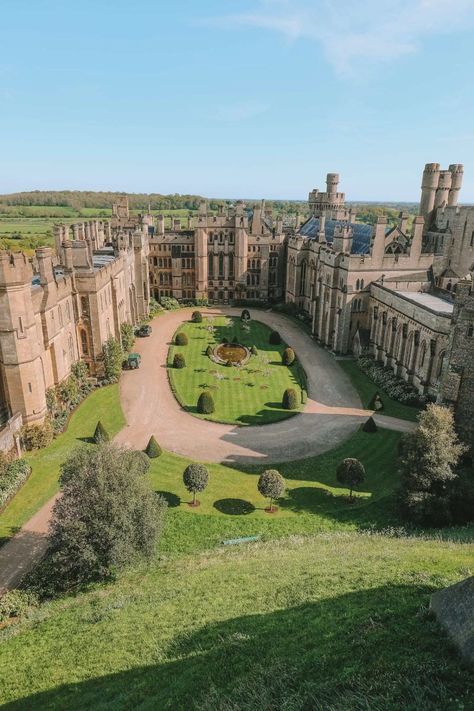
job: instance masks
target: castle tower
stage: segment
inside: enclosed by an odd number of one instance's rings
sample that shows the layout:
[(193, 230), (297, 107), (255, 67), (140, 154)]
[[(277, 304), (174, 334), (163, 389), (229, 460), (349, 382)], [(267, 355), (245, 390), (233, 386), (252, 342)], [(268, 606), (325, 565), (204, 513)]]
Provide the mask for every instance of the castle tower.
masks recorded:
[(327, 199), (329, 203), (336, 203), (336, 198), (339, 181), (339, 174), (335, 173), (328, 173), (326, 178), (327, 194)]
[(436, 189), (437, 191), (440, 174), (440, 165), (437, 163), (427, 163), (424, 168), (421, 188), (420, 213), (424, 218), (427, 226), (430, 224), (435, 203)]
[(464, 170), (462, 164), (452, 164), (449, 166), (449, 170), (451, 173), (451, 188), (449, 192), (448, 201), (448, 206), (456, 206), (458, 203), (459, 193), (461, 189), (463, 180), (463, 174)]
[(0, 349), (1, 357), (0, 366), (4, 372), (4, 383), (5, 395), (11, 414), (21, 413), (25, 422), (32, 422), (43, 419), (46, 413), (45, 380), (39, 349), (32, 297), (32, 287), (32, 282), (33, 272), (28, 259), (22, 254), (11, 255), (4, 252), (0, 255)]
[(247, 223), (244, 213), (244, 203), (241, 201), (236, 202), (235, 229), (235, 281), (243, 283), (247, 269), (248, 245)]
[(201, 201), (199, 205), (199, 209), (195, 234), (195, 247), (196, 287), (196, 298), (206, 298), (208, 291), (208, 244), (207, 221), (207, 202)]
[(434, 205), (435, 209), (446, 206), (448, 204), (448, 200), (452, 184), (452, 175), (450, 170), (442, 170), (439, 174), (439, 178), (438, 187), (436, 191), (435, 198), (435, 203)]

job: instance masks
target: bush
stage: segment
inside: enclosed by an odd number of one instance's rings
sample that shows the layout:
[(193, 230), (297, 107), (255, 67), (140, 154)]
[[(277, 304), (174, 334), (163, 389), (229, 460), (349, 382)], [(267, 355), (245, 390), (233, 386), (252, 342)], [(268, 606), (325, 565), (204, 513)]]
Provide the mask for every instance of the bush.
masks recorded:
[(384, 404), (382, 399), (379, 393), (377, 392), (376, 392), (371, 399), (369, 403), (369, 409), (377, 411), (380, 411), (384, 409)]
[(194, 311), (192, 314), (192, 321), (195, 323), (202, 323), (203, 319), (203, 317), (200, 311)]
[(249, 313), (248, 309), (243, 309), (242, 313), (241, 314), (241, 320), (244, 321), (248, 321), (251, 319), (250, 312)]
[(53, 429), (50, 420), (47, 418), (43, 424), (24, 425), (20, 432), (21, 441), (24, 449), (28, 451), (39, 449), (46, 447), (53, 441), (54, 435)]
[(376, 424), (373, 418), (369, 416), (369, 419), (363, 424), (362, 429), (364, 432), (369, 433), (373, 433), (377, 432), (378, 429)]
[(346, 458), (337, 466), (336, 475), (338, 482), (348, 487), (350, 491), (349, 498), (351, 502), (353, 498), (352, 492), (354, 488), (362, 483), (365, 478), (365, 469), (361, 462), (354, 458)]
[(122, 369), (122, 364), (124, 359), (124, 355), (121, 346), (113, 337), (109, 337), (103, 347), (104, 369), (105, 379), (110, 382), (117, 381), (120, 376)]
[(176, 335), (175, 340), (175, 345), (180, 346), (184, 346), (188, 345), (188, 338), (185, 332), (180, 332)]
[(62, 467), (60, 480), (61, 494), (54, 506), (50, 528), (50, 545), (45, 563), (45, 582), (57, 590), (68, 590), (89, 582), (114, 577), (117, 571), (139, 559), (151, 559), (155, 552), (156, 543), (162, 527), (166, 503), (161, 497), (157, 497), (144, 473), (144, 454), (122, 449), (110, 444), (103, 444), (96, 448), (80, 448), (71, 454)]
[(135, 339), (134, 329), (132, 325), (124, 322), (120, 327), (121, 342), (122, 348), (124, 353), (130, 353), (133, 347)]
[(259, 492), (264, 496), (268, 498), (270, 502), (269, 507), (269, 512), (273, 511), (273, 500), (281, 497), (285, 489), (285, 482), (280, 473), (277, 470), (271, 469), (263, 472), (259, 478), (257, 486)]
[(193, 505), (196, 505), (196, 493), (204, 491), (209, 481), (209, 473), (207, 469), (203, 464), (193, 463), (186, 467), (183, 473), (183, 482), (187, 490), (191, 493), (193, 493)]
[(273, 345), (280, 345), (281, 343), (281, 337), (278, 331), (272, 331), (269, 337), (269, 343)]
[(255, 356), (259, 355), (258, 354), (258, 350), (256, 346), (254, 345), (253, 344), (250, 350), (251, 350), (251, 354)]
[(233, 365), (232, 361), (230, 360), (231, 359), (227, 360), (225, 365), (227, 366), (225, 367), (232, 367)]
[(221, 342), (224, 344), (227, 344), (229, 342), (227, 338), (225, 337), (223, 337)]
[(298, 400), (296, 391), (291, 388), (287, 388), (284, 392), (282, 400), (282, 408), (289, 410), (293, 410), (297, 408), (298, 404)]
[(6, 461), (2, 463), (0, 479), (0, 507), (3, 507), (16, 493), (25, 482), (31, 472), (31, 468), (28, 462), (23, 459), (18, 459), (10, 462)]
[(213, 355), (213, 349), (211, 345), (208, 345), (206, 349), (206, 355), (209, 357)]
[(296, 357), (295, 353), (291, 347), (287, 347), (283, 352), (282, 357), (282, 361), (283, 365), (287, 366), (291, 366), (294, 362)]
[(100, 420), (99, 420), (96, 426), (93, 437), (94, 442), (97, 444), (105, 443), (110, 441), (110, 436), (108, 432)]
[(213, 397), (210, 391), (206, 390), (200, 394), (197, 404), (197, 409), (199, 413), (204, 414), (210, 414), (214, 412), (215, 408)]
[(180, 353), (176, 353), (174, 356), (173, 361), (173, 367), (179, 369), (186, 367), (186, 364), (184, 354)]
[[(390, 368), (384, 367), (382, 363), (375, 361), (373, 357), (369, 356), (361, 356), (358, 360), (358, 365), (376, 385), (383, 389), (388, 396), (404, 404), (422, 407), (430, 401), (430, 396), (419, 394), (414, 386), (404, 381), (394, 374)], [(377, 397), (383, 408), (383, 403), (379, 393), (376, 393), (372, 399), (371, 404), (371, 409), (377, 409), (376, 404)]]
[(4, 623), (9, 619), (13, 617), (18, 618), (24, 617), (33, 607), (37, 607), (38, 603), (38, 599), (33, 593), (24, 591), (22, 590), (14, 589), (4, 593), (0, 598), (0, 622)]
[(160, 457), (163, 451), (154, 436), (152, 435), (149, 440), (145, 450), (146, 455), (151, 459)]
[(160, 300), (161, 305), (164, 309), (169, 310), (176, 310), (180, 308), (180, 304), (179, 303), (175, 298), (162, 296)]

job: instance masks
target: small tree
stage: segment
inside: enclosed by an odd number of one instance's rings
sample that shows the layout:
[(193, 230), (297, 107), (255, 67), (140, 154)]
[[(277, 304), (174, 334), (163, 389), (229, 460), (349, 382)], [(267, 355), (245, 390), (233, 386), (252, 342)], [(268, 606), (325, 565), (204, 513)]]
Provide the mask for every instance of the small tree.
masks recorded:
[(283, 409), (292, 410), (297, 409), (298, 403), (298, 399), (296, 391), (291, 388), (287, 388), (284, 392), (282, 400), (282, 405)]
[(280, 473), (277, 470), (271, 469), (263, 472), (259, 478), (257, 486), (259, 492), (265, 497), (269, 498), (269, 506), (266, 510), (271, 513), (275, 510), (273, 507), (273, 501), (281, 497), (285, 489), (285, 482)]
[(96, 444), (105, 443), (110, 441), (110, 436), (108, 432), (100, 420), (99, 420), (97, 424), (94, 432), (93, 439)]
[(184, 346), (188, 345), (188, 338), (185, 332), (180, 332), (176, 335), (175, 340), (175, 344), (178, 346)]
[(117, 380), (121, 374), (123, 358), (123, 353), (121, 345), (112, 336), (108, 338), (103, 347), (104, 366), (105, 376), (107, 380)]
[(151, 459), (160, 457), (162, 454), (162, 449), (153, 435), (152, 435), (149, 440), (145, 450), (145, 454)]
[(214, 412), (215, 408), (213, 397), (209, 390), (204, 390), (200, 395), (198, 399), (197, 405), (197, 409), (199, 413), (204, 414), (210, 414)]
[(173, 367), (179, 369), (185, 368), (186, 367), (186, 363), (185, 359), (184, 354), (180, 353), (176, 353), (173, 358)]
[(194, 311), (192, 314), (192, 321), (195, 323), (202, 323), (203, 319), (202, 313), (199, 311)]
[(354, 458), (346, 458), (337, 466), (336, 475), (338, 482), (347, 486), (350, 491), (348, 500), (353, 501), (353, 497), (352, 493), (354, 488), (362, 483), (365, 478), (365, 471), (364, 467), (360, 461)]
[(281, 344), (281, 337), (278, 331), (272, 331), (269, 337), (269, 343), (273, 345), (277, 345)]
[(373, 433), (377, 432), (378, 429), (373, 417), (369, 417), (363, 425), (362, 430), (367, 433)]
[(287, 347), (283, 352), (282, 357), (282, 361), (283, 365), (287, 366), (291, 366), (294, 362), (296, 357), (294, 351), (291, 347)]
[(454, 418), (450, 409), (433, 404), (429, 404), (419, 417), (419, 423), (415, 432), (405, 435), (400, 446), (400, 468), (401, 483), (400, 500), (402, 511), (406, 518), (418, 524), (438, 526), (451, 523), (450, 497), (455, 488), (458, 476), (456, 468), (460, 458), (466, 448), (459, 441), (454, 428)]
[(193, 494), (192, 506), (200, 505), (196, 498), (196, 493), (204, 491), (209, 481), (209, 473), (207, 469), (203, 464), (193, 463), (186, 467), (183, 473), (183, 483), (188, 491)]
[(135, 338), (134, 333), (133, 325), (123, 322), (120, 327), (121, 341), (122, 348), (125, 353), (130, 353), (133, 347)]

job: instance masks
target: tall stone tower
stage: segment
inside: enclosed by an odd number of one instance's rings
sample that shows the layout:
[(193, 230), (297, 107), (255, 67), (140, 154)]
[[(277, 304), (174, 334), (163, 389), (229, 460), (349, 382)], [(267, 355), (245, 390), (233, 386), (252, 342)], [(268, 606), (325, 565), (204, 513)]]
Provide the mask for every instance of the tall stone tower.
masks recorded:
[(235, 279), (236, 283), (244, 283), (244, 278), (247, 271), (248, 249), (248, 244), (247, 219), (244, 212), (244, 204), (241, 200), (236, 203), (235, 226)]
[(425, 225), (429, 226), (432, 220), (435, 203), (436, 193), (438, 187), (440, 175), (440, 167), (439, 163), (429, 163), (425, 165), (423, 173), (421, 189), (420, 214), (424, 217)]
[(195, 237), (195, 256), (196, 278), (196, 298), (201, 299), (207, 297), (208, 275), (208, 243), (207, 220), (207, 204), (204, 200), (200, 202)]
[(458, 204), (459, 194), (462, 186), (464, 169), (462, 164), (452, 164), (449, 166), (449, 170), (451, 173), (451, 187), (448, 198), (448, 206), (455, 206)]

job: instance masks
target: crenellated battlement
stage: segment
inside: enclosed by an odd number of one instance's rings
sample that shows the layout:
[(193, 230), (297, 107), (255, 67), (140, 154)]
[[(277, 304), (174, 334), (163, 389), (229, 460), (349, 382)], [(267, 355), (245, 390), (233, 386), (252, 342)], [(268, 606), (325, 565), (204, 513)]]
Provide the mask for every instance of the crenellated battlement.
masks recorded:
[(5, 251), (0, 251), (0, 287), (5, 287), (31, 283), (33, 275), (33, 271), (31, 263), (27, 256), (23, 253), (12, 253)]

